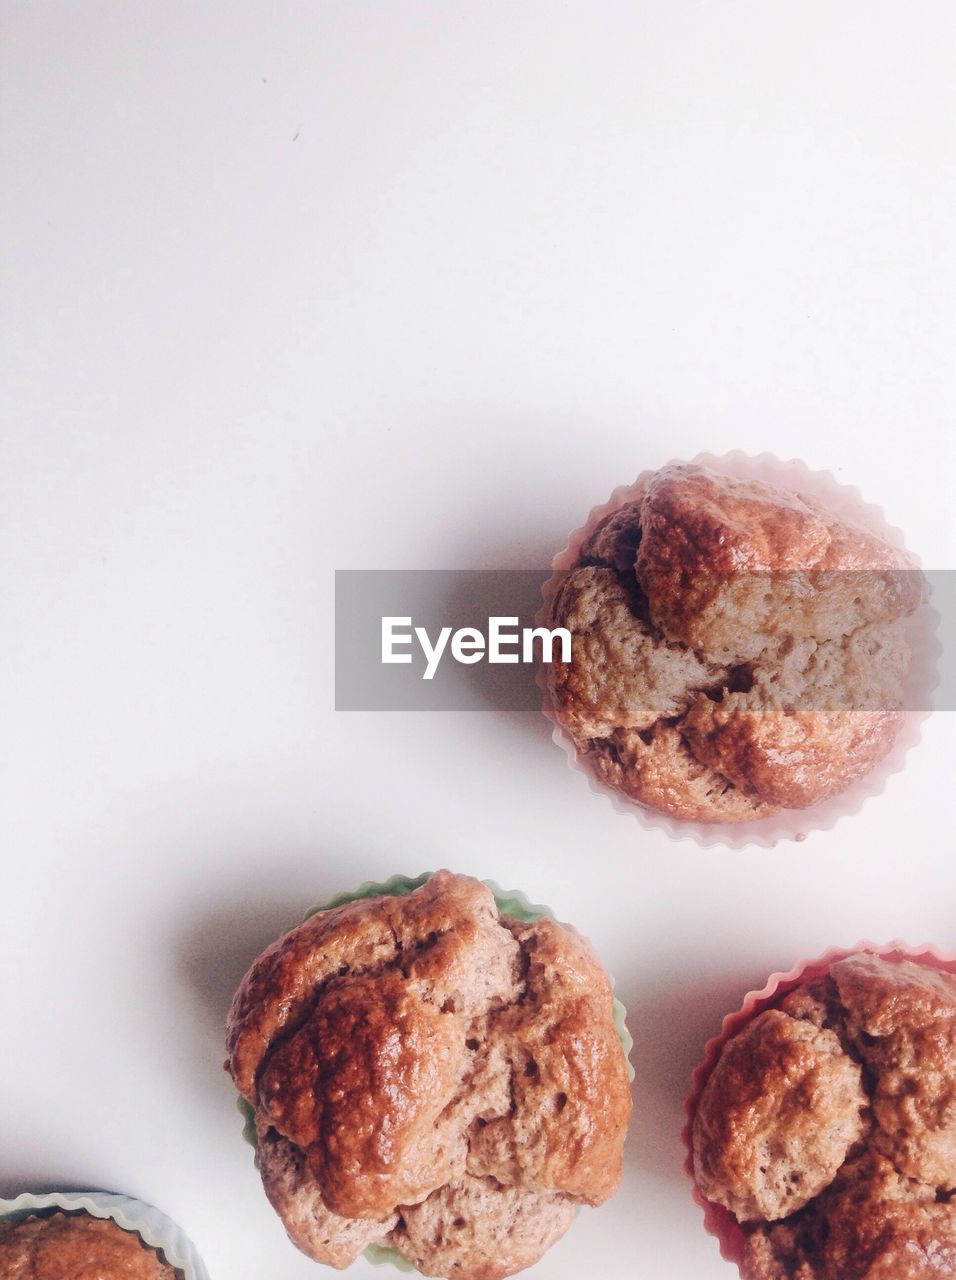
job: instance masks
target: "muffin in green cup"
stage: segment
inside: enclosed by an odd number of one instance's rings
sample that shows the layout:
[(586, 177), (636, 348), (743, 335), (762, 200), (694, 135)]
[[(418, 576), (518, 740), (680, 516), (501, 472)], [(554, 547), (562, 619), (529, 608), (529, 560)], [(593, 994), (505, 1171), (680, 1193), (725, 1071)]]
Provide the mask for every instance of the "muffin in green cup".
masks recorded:
[(239, 1090), (264, 1187), (295, 1245), (317, 1261), (341, 1268), (361, 1255), (463, 1280), (498, 1280), (534, 1263), (565, 1232), (578, 1205), (603, 1203), (618, 1187), (630, 1103), (629, 1037), (609, 979), (588, 941), (522, 895), (445, 871), (367, 885), (316, 909), (254, 962), (234, 997), (227, 1028), (228, 1068)]

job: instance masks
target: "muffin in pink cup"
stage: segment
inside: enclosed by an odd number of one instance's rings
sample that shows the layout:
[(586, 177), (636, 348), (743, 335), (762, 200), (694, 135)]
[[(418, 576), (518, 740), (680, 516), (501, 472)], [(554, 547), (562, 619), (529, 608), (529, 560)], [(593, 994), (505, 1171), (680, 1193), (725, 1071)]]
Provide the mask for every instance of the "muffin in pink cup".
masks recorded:
[(882, 948), (865, 941), (772, 976), (761, 991), (751, 992), (706, 1048), (687, 1103), (686, 1165), (708, 1231), (717, 1238), (722, 1257), (736, 1264), (743, 1280), (942, 1280), (956, 1276), (956, 956), (894, 942)]
[(649, 826), (700, 842), (767, 846), (831, 826), (882, 788), (916, 740), (936, 682), (936, 616), (927, 603), (924, 577), (899, 535), (855, 490), (801, 463), (735, 453), (720, 458), (707, 455), (645, 473), (593, 512), (554, 561), (539, 621), (570, 633), (570, 650), (542, 670), (546, 713), (555, 725), (554, 738), (597, 791)]

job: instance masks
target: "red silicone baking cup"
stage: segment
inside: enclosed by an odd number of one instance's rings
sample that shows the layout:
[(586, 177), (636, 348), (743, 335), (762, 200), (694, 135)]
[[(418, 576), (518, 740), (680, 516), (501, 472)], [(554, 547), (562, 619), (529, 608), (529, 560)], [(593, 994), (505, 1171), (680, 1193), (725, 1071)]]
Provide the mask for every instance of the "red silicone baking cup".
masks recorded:
[(746, 994), (739, 1010), (726, 1016), (717, 1035), (707, 1043), (702, 1061), (693, 1073), (691, 1091), (685, 1103), (686, 1124), (681, 1134), (686, 1153), (684, 1168), (693, 1185), (693, 1198), (703, 1212), (705, 1229), (718, 1241), (721, 1256), (740, 1267), (744, 1257), (745, 1234), (730, 1210), (706, 1199), (699, 1190), (694, 1174), (692, 1131), (697, 1107), (707, 1082), (728, 1042), (754, 1018), (768, 1008), (774, 1006), (795, 987), (824, 975), (834, 963), (849, 956), (865, 952), (893, 961), (907, 960), (956, 974), (956, 953), (943, 953), (929, 944), (915, 947), (898, 940), (881, 945), (864, 940), (849, 948), (832, 948), (817, 959), (799, 961), (790, 971), (773, 973), (763, 988)]
[[(552, 739), (565, 753), (569, 767), (584, 775), (593, 791), (609, 800), (617, 811), (649, 829), (665, 830), (673, 839), (687, 839), (706, 847), (721, 844), (735, 848), (751, 846), (770, 848), (782, 840), (803, 840), (811, 831), (831, 829), (840, 818), (856, 813), (870, 796), (881, 794), (889, 777), (903, 769), (908, 751), (920, 740), (922, 723), (930, 713), (932, 695), (939, 682), (938, 663), (941, 650), (938, 637), (939, 616), (927, 599), (908, 621), (908, 639), (912, 649), (912, 664), (906, 683), (906, 707), (903, 723), (889, 753), (843, 792), (806, 809), (786, 809), (773, 816), (749, 822), (708, 824), (680, 819), (640, 804), (601, 780), (577, 750), (572, 739), (557, 720), (547, 686), (547, 670), (539, 665), (537, 676), (543, 695), (542, 710), (553, 726)], [(689, 462), (738, 479), (761, 481), (811, 497), (830, 511), (858, 524), (906, 554), (916, 571), (920, 561), (906, 548), (902, 532), (887, 522), (881, 507), (865, 502), (857, 488), (838, 482), (830, 472), (812, 470), (798, 459), (782, 460), (768, 453), (752, 456), (737, 450), (722, 456), (700, 453)], [(565, 574), (576, 562), (581, 546), (602, 519), (616, 509), (641, 497), (656, 470), (644, 471), (634, 483), (616, 488), (607, 502), (592, 509), (584, 525), (572, 532), (565, 548), (552, 560), (552, 574), (542, 589), (543, 605), (537, 616), (537, 625), (546, 625), (555, 594)]]

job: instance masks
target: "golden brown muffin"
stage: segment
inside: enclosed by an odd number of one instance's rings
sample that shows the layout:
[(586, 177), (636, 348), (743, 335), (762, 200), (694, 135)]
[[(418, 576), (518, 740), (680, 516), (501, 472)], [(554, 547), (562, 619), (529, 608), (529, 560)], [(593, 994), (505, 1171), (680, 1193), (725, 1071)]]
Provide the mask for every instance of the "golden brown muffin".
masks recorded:
[(728, 1041), (702, 1091), (692, 1126), (695, 1177), (704, 1196), (730, 1210), (744, 1227), (747, 1248), (742, 1272), (747, 1280), (948, 1280), (956, 1278), (956, 975), (921, 965), (859, 953), (833, 964), (826, 976), (797, 987)]
[(804, 808), (842, 791), (888, 753), (902, 722), (902, 686), (911, 659), (902, 621), (922, 600), (922, 579), (904, 555), (867, 531), (822, 509), (810, 499), (761, 483), (731, 479), (694, 465), (673, 465), (653, 475), (637, 496), (605, 517), (587, 537), (551, 601), (551, 624), (572, 632), (571, 660), (552, 663), (547, 676), (555, 715), (599, 778), (636, 801), (679, 818), (703, 822), (739, 822), (767, 817), (783, 808)]
[(887, 1161), (872, 1151), (845, 1165), (830, 1188), (800, 1214), (757, 1230), (748, 1237), (744, 1273), (751, 1280), (951, 1280), (956, 1274), (956, 1209), (951, 1201), (941, 1200), (931, 1187), (906, 1179)]
[(262, 1184), (294, 1243), (315, 1260), (344, 1268), (371, 1243), (392, 1245), (425, 1274), (495, 1280), (534, 1263), (567, 1228), (577, 1204), (600, 1204), (618, 1188), (630, 1101), (626, 1061), (614, 1027), (610, 982), (588, 943), (570, 928), (546, 918), (527, 924), (499, 913), (492, 892), (472, 878), (439, 872), (408, 895), (360, 899), (317, 914), (272, 945), (251, 967), (233, 1001), (227, 1030), (228, 1070), (256, 1114)]
[(137, 1234), (123, 1229), (113, 1219), (100, 1219), (84, 1213), (55, 1212), (48, 1215), (31, 1217), (17, 1222), (0, 1222), (0, 1275), (5, 1280), (184, 1280), (182, 1271), (169, 1265), (156, 1250), (143, 1243)]
[(740, 1221), (781, 1218), (800, 1208), (829, 1185), (865, 1129), (862, 1114), (867, 1102), (862, 1086), (860, 1066), (844, 1053), (837, 1035), (776, 1010), (766, 1010), (727, 1045), (708, 1084), (697, 1113), (694, 1134), (696, 1177), (704, 1196), (729, 1208)]

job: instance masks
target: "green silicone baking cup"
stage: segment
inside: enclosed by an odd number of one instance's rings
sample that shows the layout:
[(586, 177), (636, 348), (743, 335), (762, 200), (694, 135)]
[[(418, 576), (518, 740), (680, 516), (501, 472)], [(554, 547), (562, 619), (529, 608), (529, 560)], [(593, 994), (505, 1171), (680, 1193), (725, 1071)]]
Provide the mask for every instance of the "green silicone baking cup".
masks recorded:
[[(383, 882), (367, 881), (352, 892), (340, 893), (330, 900), (310, 909), (303, 918), (303, 923), (318, 913), (358, 900), (383, 896), (404, 896), (425, 884), (434, 872), (426, 872), (413, 878), (398, 874)], [(543, 918), (557, 919), (550, 908), (530, 901), (525, 894), (517, 890), (504, 890), (495, 882), (487, 879), (482, 881), (492, 893), (500, 913), (527, 923)], [(622, 1002), (615, 997), (613, 1001), (613, 1021), (625, 1058), (628, 1077), (632, 1083), (636, 1074), (629, 1058), (634, 1043), (626, 1024), (626, 1010)], [(373, 1244), (367, 1247), (363, 1254), (366, 1260), (374, 1265), (389, 1264), (404, 1272), (415, 1271), (413, 1265), (393, 1247)], [(255, 1111), (244, 1098), (238, 1096), (237, 1105), (244, 1122), (243, 1137), (256, 1150)]]

